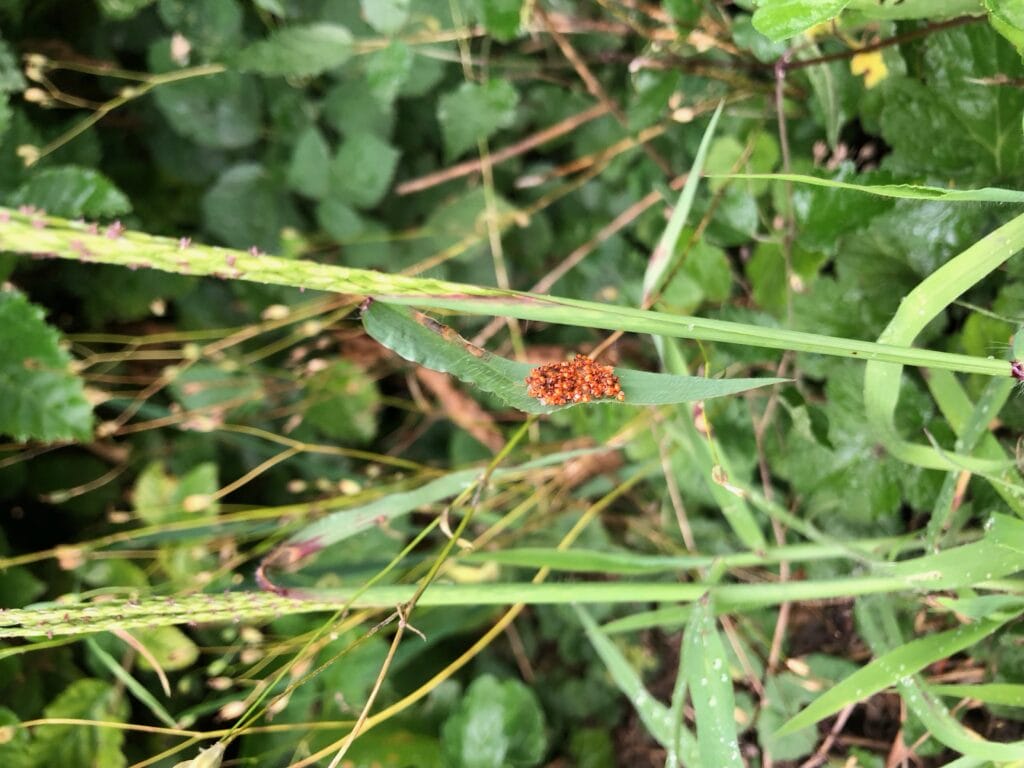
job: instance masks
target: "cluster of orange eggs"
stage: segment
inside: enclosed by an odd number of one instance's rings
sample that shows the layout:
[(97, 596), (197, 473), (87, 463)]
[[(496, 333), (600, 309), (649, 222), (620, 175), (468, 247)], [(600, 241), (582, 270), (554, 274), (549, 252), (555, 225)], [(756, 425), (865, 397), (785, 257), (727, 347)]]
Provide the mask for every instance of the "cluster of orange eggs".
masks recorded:
[(592, 401), (603, 398), (614, 398), (620, 401), (625, 400), (625, 395), (611, 366), (600, 365), (585, 355), (578, 354), (571, 361), (547, 364), (534, 368), (525, 380), (528, 394), (539, 399), (544, 405), (553, 406)]

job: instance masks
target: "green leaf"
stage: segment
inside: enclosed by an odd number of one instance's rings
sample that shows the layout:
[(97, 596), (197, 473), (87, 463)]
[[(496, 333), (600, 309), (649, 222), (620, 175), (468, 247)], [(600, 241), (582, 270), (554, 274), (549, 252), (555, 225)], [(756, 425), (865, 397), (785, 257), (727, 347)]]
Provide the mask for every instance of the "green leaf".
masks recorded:
[(989, 187), (965, 190), (907, 184), (855, 184), (835, 179), (827, 179), (809, 175), (776, 173), (776, 174), (753, 173), (751, 174), (709, 174), (709, 178), (726, 178), (773, 181), (787, 181), (840, 190), (847, 190), (891, 198), (926, 200), (939, 200), (949, 202), (982, 202), (1020, 204), (1024, 203), (1024, 191)]
[(112, 19), (119, 20), (124, 20), (132, 18), (145, 8), (153, 3), (155, 0), (98, 0), (98, 3), (104, 15)]
[(1019, 30), (1024, 30), (1024, 0), (983, 0), (985, 6), (989, 13), (998, 18), (1004, 23)]
[(815, 25), (830, 20), (836, 16), (849, 4), (850, 0), (762, 0), (753, 16), (752, 21), (755, 29), (773, 40), (781, 40), (795, 36)]
[[(149, 652), (163, 670), (168, 671), (185, 670), (192, 666), (199, 657), (199, 648), (184, 632), (173, 626), (134, 629), (133, 635)], [(139, 667), (144, 670), (152, 670), (152, 666), (147, 656), (139, 655), (138, 660)]]
[(92, 408), (86, 399), (82, 381), (69, 371), (70, 358), (61, 347), (58, 332), (45, 322), (43, 309), (29, 303), (23, 294), (10, 290), (0, 290), (0, 433), (11, 435), (19, 441), (33, 439), (48, 442), (73, 439), (88, 440), (92, 433)]
[(817, 722), (851, 704), (864, 700), (910, 676), (932, 663), (950, 656), (989, 636), (1010, 619), (983, 620), (953, 630), (937, 633), (910, 641), (877, 658), (828, 690), (781, 727), (776, 735), (780, 737)]
[(378, 204), (387, 192), (398, 162), (400, 151), (371, 133), (362, 132), (348, 136), (330, 163), (330, 196), (338, 201), (350, 204), (357, 208), (371, 208)]
[(330, 149), (322, 133), (314, 126), (310, 126), (300, 136), (293, 149), (287, 176), (289, 186), (297, 192), (313, 199), (323, 199), (328, 191)]
[(70, 218), (108, 218), (127, 214), (132, 209), (129, 200), (107, 177), (95, 170), (74, 166), (64, 166), (44, 169), (35, 174), (13, 194), (11, 203), (21, 205), (32, 205), (46, 210), (49, 214)]
[[(174, 132), (202, 146), (226, 149), (235, 149), (248, 146), (259, 139), (262, 128), (262, 99), (255, 79), (228, 71), (216, 75), (192, 78), (159, 86), (153, 93), (155, 104)], [(171, 58), (169, 40), (163, 40), (151, 46), (149, 53), (150, 69), (157, 73), (166, 73), (181, 68)]]
[(391, 104), (401, 90), (412, 70), (415, 57), (412, 48), (401, 40), (394, 40), (387, 47), (369, 54), (365, 59), (366, 85), (377, 101), (383, 104)]
[(661, 289), (678, 259), (680, 237), (690, 213), (718, 121), (724, 107), (724, 102), (720, 102), (712, 116), (704, 132), (695, 158), (676, 205), (645, 271), (643, 282), (643, 292), (645, 301)]
[[(629, 701), (646, 729), (655, 740), (667, 749), (674, 749), (673, 721), (669, 709), (651, 694), (618, 646), (605, 634), (586, 610), (580, 606), (574, 606), (577, 615), (590, 641), (612, 679), (621, 692)], [(679, 732), (681, 756), (685, 765), (698, 765), (696, 740), (684, 725)]]
[[(291, 202), (282, 187), (262, 165), (242, 163), (225, 171), (203, 197), (201, 202), (204, 226), (213, 234), (232, 247), (246, 249), (255, 246), (266, 252), (277, 250), (282, 229), (297, 222), (298, 216)], [(229, 265), (225, 264), (224, 274), (232, 274)]]
[(340, 243), (348, 243), (359, 237), (366, 229), (366, 223), (355, 210), (343, 202), (332, 197), (328, 197), (317, 206), (316, 213), (318, 223), (334, 240)]
[[(34, 729), (33, 753), (37, 765), (58, 766), (102, 766), (106, 768), (119, 768), (128, 764), (121, 750), (124, 740), (124, 730), (106, 727), (85, 727), (78, 725), (42, 725)], [(83, 719), (105, 722), (124, 723), (128, 714), (128, 707), (121, 694), (110, 684), (97, 679), (83, 678), (73, 682), (43, 711), (46, 718)]]
[[(404, 358), (434, 370), (446, 372), (497, 396), (508, 405), (529, 413), (547, 413), (580, 405), (546, 406), (527, 394), (524, 380), (531, 370), (531, 366), (496, 356), (472, 345), (452, 331), (423, 314), (374, 300), (363, 312), (362, 319), (368, 334)], [(781, 379), (712, 379), (669, 375), (619, 369), (615, 372), (626, 395), (625, 404), (643, 405), (688, 402), (742, 392), (757, 387), (785, 381)], [(618, 400), (607, 400), (607, 404), (618, 404)]]
[(519, 96), (514, 87), (507, 80), (489, 80), (481, 84), (464, 82), (454, 91), (441, 96), (438, 101), (437, 115), (442, 131), (446, 157), (450, 160), (477, 146), (478, 140), (488, 138), (500, 129), (510, 127), (515, 119)]
[(683, 638), (684, 668), (691, 699), (694, 707), (700, 765), (743, 768), (744, 763), (740, 755), (734, 710), (735, 703), (727, 656), (716, 626), (716, 620), (710, 597), (706, 596), (695, 604)]
[(544, 715), (536, 696), (530, 688), (515, 679), (500, 681), (492, 675), (486, 674), (474, 679), (457, 709), (445, 722), (442, 728), (442, 746), (449, 765), (455, 768), (531, 768), (540, 764), (547, 746)]
[(768, 704), (759, 712), (756, 724), (759, 746), (776, 760), (785, 761), (799, 760), (812, 752), (818, 741), (817, 729), (808, 727), (781, 737), (776, 733), (782, 723), (797, 713), (801, 707), (813, 698), (813, 693), (808, 690), (809, 681), (790, 672), (784, 672), (776, 675), (770, 675), (765, 681), (765, 700)]
[(501, 42), (508, 42), (519, 36), (521, 27), (520, 23), (523, 0), (480, 0), (480, 9), (484, 26), (492, 37)]
[(210, 498), (218, 489), (218, 469), (215, 463), (207, 462), (194, 467), (180, 479), (165, 472), (163, 464), (158, 461), (150, 464), (141, 472), (136, 482), (133, 499), (135, 511), (141, 519), (153, 526), (194, 516), (198, 512), (215, 515), (219, 506)]
[(21, 721), (13, 711), (4, 707), (0, 707), (0, 764), (7, 768), (35, 768), (31, 747), (31, 738), (29, 729), (17, 727)]
[(338, 67), (346, 62), (352, 54), (352, 36), (348, 29), (339, 25), (327, 23), (316, 23), (307, 25), (295, 25), (283, 28), (273, 33), (268, 39), (251, 44), (242, 49), (236, 57), (236, 63), (240, 70), (258, 73), (262, 75), (313, 76)]
[(184, 36), (192, 46), (207, 58), (213, 58), (231, 50), (241, 42), (244, 16), (238, 0), (159, 0), (158, 11), (161, 19), (169, 29)]
[(881, 115), (882, 136), (894, 150), (882, 166), (910, 175), (930, 174), (975, 179), (1012, 178), (1024, 168), (1024, 136), (1021, 129), (1021, 113), (1024, 109), (1024, 89), (995, 87), (982, 80), (997, 77), (1024, 78), (1024, 64), (1019, 53), (987, 25), (969, 25), (929, 35), (925, 42), (922, 69), (925, 74), (925, 84), (904, 78), (887, 81), (882, 93), (884, 103)]
[(411, 0), (360, 0), (363, 18), (377, 31), (382, 34), (389, 35), (398, 32), (406, 23), (409, 17)]
[(4, 40), (0, 38), (0, 94), (8, 94), (22, 91), (27, 85), (16, 57), (9, 44)]
[(380, 407), (380, 393), (372, 378), (355, 364), (345, 360), (339, 360), (312, 376), (306, 383), (305, 420), (323, 434), (350, 444), (361, 444), (369, 441), (377, 434), (377, 413)]

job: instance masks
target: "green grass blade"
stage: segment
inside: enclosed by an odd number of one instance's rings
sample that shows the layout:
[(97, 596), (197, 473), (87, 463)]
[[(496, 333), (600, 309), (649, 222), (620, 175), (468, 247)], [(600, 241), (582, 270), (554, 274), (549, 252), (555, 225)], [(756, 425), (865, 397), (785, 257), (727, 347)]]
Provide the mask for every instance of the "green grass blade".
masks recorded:
[(709, 174), (708, 178), (775, 181), (798, 183), (837, 189), (842, 189), (889, 198), (925, 200), (936, 200), (950, 202), (978, 202), (1016, 204), (1024, 204), (1024, 191), (989, 187), (970, 190), (960, 190), (909, 184), (887, 184), (861, 185), (802, 174), (784, 173), (750, 173), (748, 174)]
[[(336, 266), (298, 259), (284, 259), (258, 253), (199, 245), (130, 231), (115, 237), (92, 233), (88, 225), (54, 217), (30, 216), (0, 207), (0, 215), (8, 218), (0, 227), (4, 250), (16, 253), (41, 253), (72, 260), (146, 268), (188, 275), (203, 275), (363, 296), (377, 296), (392, 303), (593, 328), (748, 345), (951, 370), (993, 376), (1010, 376), (1010, 362), (766, 327), (749, 324), (678, 315), (605, 304)], [(1024, 245), (1024, 226), (1016, 230), (1003, 229), (1007, 247), (1015, 250)]]
[[(302, 528), (282, 544), (277, 551), (287, 547), (311, 548), (315, 551), (334, 543), (341, 541), (379, 524), (383, 520), (390, 520), (409, 514), (422, 506), (438, 502), (462, 492), (480, 479), (484, 469), (474, 468), (450, 473), (412, 490), (394, 493), (366, 504), (332, 513)], [(582, 452), (572, 451), (555, 453), (516, 467), (499, 469), (491, 474), (492, 481), (524, 474), (534, 469), (561, 463), (571, 458), (591, 453), (594, 449), (586, 449)]]
[[(649, 693), (636, 673), (617, 646), (604, 634), (589, 613), (579, 606), (573, 606), (587, 636), (615, 684), (631, 703), (649, 733), (666, 749), (672, 749), (674, 727), (669, 709)], [(682, 760), (685, 765), (698, 765), (695, 759), (697, 753), (695, 740), (684, 726), (680, 726)]]
[(945, 697), (968, 698), (990, 704), (1024, 708), (1024, 684), (1006, 683), (989, 683), (987, 684), (955, 684), (929, 685), (928, 689), (934, 694)]
[(694, 709), (700, 760), (699, 765), (726, 768), (743, 768), (744, 764), (740, 754), (734, 711), (734, 697), (725, 649), (717, 629), (715, 615), (709, 595), (695, 604), (684, 635), (684, 664), (689, 692)]
[[(497, 396), (509, 406), (528, 413), (544, 414), (584, 404), (576, 403), (559, 406), (547, 406), (527, 394), (525, 379), (532, 369), (530, 365), (500, 357), (473, 345), (454, 331), (421, 313), (374, 300), (362, 313), (364, 327), (370, 336), (402, 357), (430, 369), (448, 373)], [(676, 376), (624, 369), (615, 369), (626, 400), (605, 399), (588, 404), (651, 405), (690, 402), (739, 393), (758, 387), (788, 381), (780, 378), (748, 379), (711, 379), (700, 377)]]
[[(921, 282), (904, 298), (892, 320), (878, 339), (882, 343), (909, 346), (926, 325), (967, 290), (1000, 266), (1024, 245), (1024, 215), (1020, 215), (980, 240), (950, 260)], [(898, 434), (894, 421), (903, 366), (869, 359), (865, 369), (864, 398), (868, 419), (889, 452), (902, 461), (931, 468), (950, 469), (950, 460), (969, 468), (977, 464), (977, 460), (958, 454), (945, 454), (932, 447), (903, 441)]]
[(666, 280), (671, 274), (678, 260), (677, 252), (679, 239), (690, 213), (714, 133), (725, 103), (721, 101), (712, 116), (704, 133), (694, 160), (678, 200), (646, 269), (643, 280), (643, 301), (646, 306), (648, 300), (662, 289)]
[(793, 733), (838, 712), (846, 706), (863, 700), (898, 683), (900, 679), (914, 674), (928, 665), (958, 652), (989, 636), (1007, 622), (1009, 618), (1001, 620), (986, 620), (911, 641), (877, 658), (828, 690), (782, 726), (776, 734), (781, 736)]
[(169, 728), (177, 727), (176, 721), (150, 691), (138, 681), (91, 637), (86, 637), (85, 643), (89, 650), (104, 667), (115, 677), (159, 720)]

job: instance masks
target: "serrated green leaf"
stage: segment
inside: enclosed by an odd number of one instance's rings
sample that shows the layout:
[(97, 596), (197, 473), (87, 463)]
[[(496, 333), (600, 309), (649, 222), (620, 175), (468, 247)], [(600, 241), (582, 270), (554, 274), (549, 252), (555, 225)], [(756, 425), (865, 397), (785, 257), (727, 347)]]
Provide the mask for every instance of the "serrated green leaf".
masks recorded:
[(352, 54), (352, 36), (348, 29), (340, 25), (327, 23), (286, 26), (273, 33), (268, 39), (251, 44), (242, 49), (236, 58), (236, 64), (240, 70), (257, 73), (262, 75), (313, 76), (335, 68), (345, 63)]
[(752, 19), (754, 28), (773, 40), (780, 40), (792, 37), (805, 31), (814, 25), (830, 20), (836, 16), (849, 4), (850, 0), (762, 0)]
[(457, 89), (442, 96), (438, 99), (437, 116), (442, 129), (446, 158), (453, 159), (471, 148), (475, 148), (478, 140), (488, 138), (501, 128), (512, 126), (519, 101), (518, 91), (506, 80), (489, 80), (481, 84), (463, 82)]
[(1024, 0), (983, 0), (986, 9), (989, 13), (998, 18), (1004, 23), (1019, 30), (1024, 30)]
[(310, 126), (300, 136), (293, 149), (287, 175), (287, 179), (290, 187), (301, 194), (318, 200), (324, 198), (328, 190), (330, 149), (322, 133), (314, 126)]
[[(454, 332), (423, 314), (374, 300), (363, 312), (362, 319), (368, 334), (404, 358), (434, 370), (446, 372), (497, 396), (508, 405), (529, 413), (547, 413), (584, 404), (578, 403), (561, 406), (548, 406), (529, 396), (524, 380), (531, 370), (531, 366), (499, 357), (472, 345)], [(674, 376), (621, 369), (615, 371), (626, 394), (625, 404), (643, 405), (688, 402), (737, 393), (768, 384), (781, 383), (783, 379), (710, 379), (698, 377)], [(607, 400), (606, 404), (619, 404), (618, 400)]]
[(740, 755), (734, 710), (734, 694), (725, 649), (717, 630), (715, 616), (710, 596), (706, 596), (694, 605), (683, 639), (684, 669), (695, 714), (700, 765), (743, 768), (744, 763)]
[(391, 145), (372, 134), (362, 132), (348, 136), (330, 163), (330, 196), (338, 201), (350, 204), (357, 208), (370, 208), (378, 204), (387, 192), (396, 168), (400, 152)]
[[(56, 766), (102, 766), (106, 768), (120, 768), (128, 764), (121, 750), (126, 732), (116, 728), (101, 727), (89, 728), (78, 725), (40, 725), (35, 729), (32, 750), (37, 765)], [(46, 718), (70, 718), (119, 723), (125, 722), (129, 709), (120, 692), (104, 681), (84, 677), (71, 683), (43, 712)]]
[(0, 290), (0, 433), (11, 435), (20, 440), (36, 439), (47, 442), (72, 439), (88, 440), (92, 432), (92, 409), (85, 396), (82, 380), (69, 371), (70, 357), (60, 348), (58, 332), (45, 323), (43, 310), (29, 303), (23, 294), (9, 290)]
[(377, 31), (382, 34), (389, 35), (398, 32), (408, 21), (410, 10), (411, 0), (360, 0), (363, 18)]
[(125, 194), (107, 177), (95, 170), (74, 166), (63, 166), (44, 169), (36, 173), (13, 194), (11, 203), (22, 205), (31, 205), (46, 210), (49, 214), (70, 218), (86, 217), (91, 218), (108, 218), (124, 215), (131, 211), (131, 205)]
[(133, 507), (140, 518), (149, 524), (157, 525), (194, 516), (198, 512), (214, 515), (217, 511), (217, 504), (210, 498), (218, 488), (216, 463), (207, 462), (194, 467), (184, 477), (178, 478), (166, 472), (161, 462), (157, 461), (150, 464), (141, 472), (136, 482), (133, 497)]
[(540, 764), (547, 746), (543, 711), (533, 691), (518, 680), (511, 679), (500, 681), (492, 675), (486, 674), (474, 679), (457, 709), (445, 722), (442, 728), (442, 745), (448, 764), (454, 768), (531, 768)]

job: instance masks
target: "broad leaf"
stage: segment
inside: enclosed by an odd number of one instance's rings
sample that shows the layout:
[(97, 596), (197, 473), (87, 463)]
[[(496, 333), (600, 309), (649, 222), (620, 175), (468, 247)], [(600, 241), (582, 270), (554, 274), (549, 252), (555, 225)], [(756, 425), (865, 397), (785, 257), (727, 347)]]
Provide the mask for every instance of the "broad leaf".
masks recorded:
[(60, 345), (58, 332), (45, 322), (43, 310), (29, 303), (23, 294), (10, 290), (0, 290), (0, 432), (22, 440), (52, 441), (73, 439), (88, 440), (92, 432), (92, 408), (86, 399), (81, 379), (69, 371), (70, 358)]
[[(527, 394), (525, 379), (532, 369), (530, 365), (502, 358), (472, 345), (453, 331), (421, 313), (374, 300), (362, 313), (363, 322), (368, 334), (404, 358), (434, 370), (446, 372), (497, 396), (508, 405), (529, 413), (548, 413), (577, 405), (547, 406)], [(698, 377), (675, 376), (622, 369), (615, 370), (626, 397), (625, 404), (644, 405), (690, 402), (743, 392), (758, 387), (785, 381), (777, 378), (749, 379), (710, 379)], [(599, 402), (618, 403), (617, 399)]]
[(397, 164), (400, 153), (392, 146), (371, 133), (361, 132), (348, 136), (330, 163), (329, 172), (329, 194), (331, 198), (361, 208), (370, 208), (379, 203), (386, 193)]
[(755, 29), (773, 40), (780, 40), (794, 36), (817, 24), (830, 20), (840, 13), (851, 0), (762, 0), (752, 19)]
[(239, 52), (236, 62), (240, 70), (266, 75), (312, 76), (334, 69), (347, 61), (352, 54), (352, 36), (348, 29), (339, 25), (327, 23), (288, 26), (272, 34), (268, 39), (251, 44)]
[(30, 205), (46, 210), (48, 214), (71, 218), (83, 217), (92, 218), (109, 218), (126, 214), (131, 210), (131, 205), (125, 194), (109, 179), (95, 170), (73, 166), (44, 169), (35, 174), (13, 194), (12, 203)]
[(506, 80), (488, 80), (482, 84), (464, 83), (454, 91), (443, 96), (438, 100), (437, 117), (441, 125), (447, 159), (452, 159), (475, 147), (478, 140), (487, 138), (501, 128), (506, 128), (512, 125), (519, 96), (514, 87)]
[[(84, 727), (80, 725), (40, 725), (34, 731), (33, 751), (37, 765), (58, 766), (102, 766), (106, 768), (119, 768), (128, 764), (121, 750), (125, 735), (121, 729), (106, 727)], [(82, 678), (72, 683), (43, 711), (47, 718), (72, 718), (119, 723), (125, 722), (129, 710), (122, 694), (111, 685), (98, 679)]]

